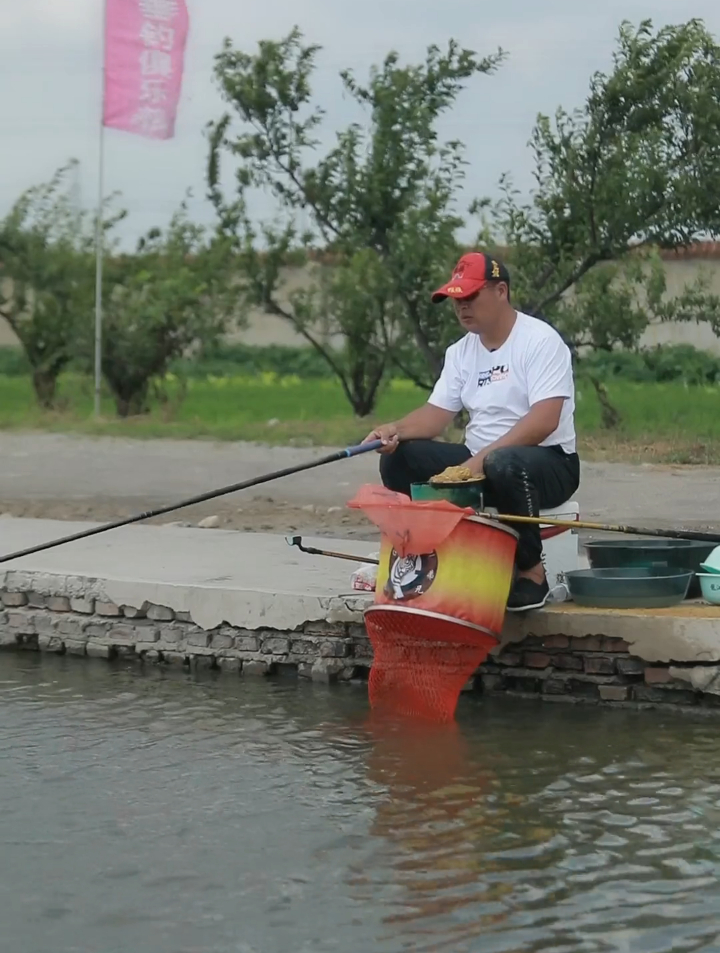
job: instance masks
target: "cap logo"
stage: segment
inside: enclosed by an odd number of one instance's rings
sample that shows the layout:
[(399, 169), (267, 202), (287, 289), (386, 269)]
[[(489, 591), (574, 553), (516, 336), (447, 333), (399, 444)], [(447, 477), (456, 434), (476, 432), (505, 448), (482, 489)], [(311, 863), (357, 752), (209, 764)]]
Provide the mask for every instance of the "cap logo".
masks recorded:
[(500, 268), (498, 264), (495, 260), (492, 260), (491, 263), (492, 268), (491, 275), (493, 279), (500, 279)]
[(449, 286), (447, 289), (448, 293), (453, 294), (461, 294), (463, 289), (461, 287), (457, 286)]

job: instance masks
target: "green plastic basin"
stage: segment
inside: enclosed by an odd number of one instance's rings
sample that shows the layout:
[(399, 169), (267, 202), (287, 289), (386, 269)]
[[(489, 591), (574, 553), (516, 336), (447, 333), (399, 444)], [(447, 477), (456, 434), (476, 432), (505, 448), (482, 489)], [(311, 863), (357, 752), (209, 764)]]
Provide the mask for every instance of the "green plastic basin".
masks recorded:
[[(585, 548), (592, 569), (621, 568), (673, 569), (678, 573), (696, 573), (701, 571), (703, 563), (717, 547), (714, 543), (708, 543), (700, 541), (664, 539), (604, 539), (586, 543)], [(695, 598), (700, 596), (700, 585), (698, 580), (693, 577), (688, 592), (688, 598)]]
[(673, 568), (652, 568), (634, 567), (579, 570), (566, 573), (566, 581), (570, 596), (577, 605), (592, 608), (665, 608), (679, 604), (685, 599), (693, 576), (691, 572), (679, 573)]
[(426, 483), (422, 484), (411, 484), (411, 498), (416, 501), (446, 500), (462, 508), (469, 507), (481, 511), (484, 507), (484, 499), (481, 481), (465, 485), (460, 484), (456, 486), (452, 485), (438, 486)]

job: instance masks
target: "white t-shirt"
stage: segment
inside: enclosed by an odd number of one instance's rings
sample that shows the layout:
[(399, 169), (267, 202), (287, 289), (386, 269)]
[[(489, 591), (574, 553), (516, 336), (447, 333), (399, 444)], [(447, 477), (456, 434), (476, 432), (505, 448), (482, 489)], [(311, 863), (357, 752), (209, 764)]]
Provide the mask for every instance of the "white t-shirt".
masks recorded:
[(473, 455), (503, 436), (525, 415), (536, 402), (555, 397), (565, 398), (558, 427), (541, 445), (559, 445), (568, 453), (576, 453), (576, 437), (574, 425), (575, 395), (571, 352), (556, 330), (540, 319), (518, 312), (511, 334), (500, 348), (490, 351), (485, 348), (478, 334), (470, 333), (447, 349), (443, 371), (429, 399), (430, 404), (455, 413), (465, 408), (470, 417), (465, 436), (465, 443)]

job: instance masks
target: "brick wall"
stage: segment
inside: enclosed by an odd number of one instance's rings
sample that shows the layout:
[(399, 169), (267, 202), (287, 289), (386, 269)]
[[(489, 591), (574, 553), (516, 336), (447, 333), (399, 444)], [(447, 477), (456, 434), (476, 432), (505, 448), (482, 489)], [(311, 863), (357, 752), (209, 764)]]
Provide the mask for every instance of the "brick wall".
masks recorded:
[(35, 592), (4, 592), (0, 593), (4, 609), (0, 613), (0, 647), (106, 659), (132, 658), (145, 663), (209, 668), (238, 673), (262, 675), (293, 669), (302, 677), (324, 682), (367, 678), (372, 652), (364, 627), (348, 623), (307, 622), (296, 631), (252, 630), (224, 625), (208, 631), (194, 624), (187, 615), (163, 606), (146, 604), (141, 607), (121, 606), (92, 599), (48, 595)]
[(720, 667), (716, 663), (698, 664), (678, 663), (662, 664), (646, 661), (630, 654), (628, 644), (621, 639), (598, 635), (572, 639), (564, 635), (552, 635), (545, 637), (531, 636), (518, 643), (507, 646), (496, 656), (491, 656), (479, 671), (477, 678), (486, 693), (538, 697), (554, 701), (578, 701), (639, 706), (644, 705), (703, 706), (720, 710), (720, 692), (715, 694), (715, 680), (720, 686)]
[[(107, 659), (133, 659), (146, 664), (209, 668), (242, 675), (268, 675), (291, 672), (319, 682), (366, 680), (372, 663), (372, 648), (363, 624), (343, 622), (307, 622), (294, 631), (254, 630), (224, 625), (208, 631), (194, 624), (187, 615), (159, 605), (121, 606), (91, 598), (23, 591), (0, 591), (0, 644), (1, 648)], [(573, 638), (564, 635), (529, 636), (488, 658), (466, 688), (486, 693), (605, 705), (717, 709), (720, 713), (720, 664), (672, 663), (663, 665), (633, 656), (624, 640), (601, 635)]]

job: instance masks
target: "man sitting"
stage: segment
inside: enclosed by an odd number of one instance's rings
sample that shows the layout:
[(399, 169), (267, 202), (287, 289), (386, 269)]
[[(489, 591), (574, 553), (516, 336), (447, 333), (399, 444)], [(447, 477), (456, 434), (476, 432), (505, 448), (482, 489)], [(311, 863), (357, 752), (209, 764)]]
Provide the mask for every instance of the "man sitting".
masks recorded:
[[(474, 475), (484, 475), (485, 503), (503, 513), (538, 517), (540, 508), (555, 508), (570, 499), (579, 486), (580, 468), (574, 425), (574, 384), (571, 352), (558, 333), (544, 321), (515, 310), (510, 301), (510, 279), (506, 267), (486, 254), (472, 253), (460, 258), (450, 281), (431, 296), (434, 303), (450, 298), (465, 336), (447, 349), (443, 370), (427, 403), (398, 421), (378, 427), (365, 440), (382, 440), (380, 472), (385, 487), (410, 496), (412, 483), (425, 483), (449, 466), (466, 465)], [(543, 607), (550, 592), (542, 560), (542, 544), (539, 525), (513, 524), (519, 534), (516, 562), (517, 574), (507, 607), (510, 612)], [(464, 407), (470, 417), (463, 445), (435, 441)]]

